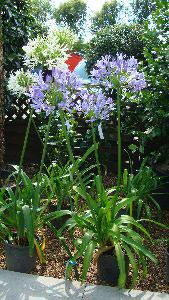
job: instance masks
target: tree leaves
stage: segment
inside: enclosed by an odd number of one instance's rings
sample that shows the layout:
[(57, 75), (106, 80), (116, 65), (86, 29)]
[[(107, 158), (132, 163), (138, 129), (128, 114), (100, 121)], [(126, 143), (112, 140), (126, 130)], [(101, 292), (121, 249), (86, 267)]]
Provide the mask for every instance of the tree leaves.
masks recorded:
[(86, 18), (87, 8), (87, 4), (82, 0), (69, 0), (59, 6), (60, 7), (56, 9), (54, 13), (54, 17), (58, 25), (63, 24), (69, 27), (76, 33), (79, 33), (82, 29)]

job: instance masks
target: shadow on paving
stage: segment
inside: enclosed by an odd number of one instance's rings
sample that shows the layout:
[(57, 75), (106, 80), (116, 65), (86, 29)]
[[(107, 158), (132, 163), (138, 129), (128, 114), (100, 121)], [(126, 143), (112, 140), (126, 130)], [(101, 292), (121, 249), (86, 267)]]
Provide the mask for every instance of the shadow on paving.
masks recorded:
[(2, 270), (0, 273), (0, 300), (36, 300), (34, 299), (46, 300), (51, 299), (49, 300), (64, 299), (77, 300), (81, 300), (84, 292), (85, 286), (82, 286), (77, 282), (66, 281), (65, 285), (65, 280), (61, 279), (56, 280), (56, 279), (49, 277), (41, 277), (18, 273), (7, 271)]
[(132, 299), (141, 300), (169, 300), (169, 294), (161, 293), (145, 292), (137, 290), (131, 290), (131, 291), (122, 289), (122, 290), (116, 287), (112, 288), (113, 287), (104, 286), (82, 285), (78, 282), (65, 281), (64, 279), (58, 279), (50, 277), (37, 276), (13, 272), (8, 271), (4, 270), (0, 270), (0, 300), (55, 300), (59, 299), (66, 300), (64, 299), (75, 300), (128, 300)]
[(116, 287), (100, 286), (92, 286), (88, 285), (85, 290), (85, 294), (84, 295), (83, 300), (129, 300), (133, 299), (138, 300), (169, 300), (169, 295), (164, 293), (155, 293), (147, 291), (148, 292), (137, 290), (131, 290), (131, 291), (123, 289), (120, 289)]

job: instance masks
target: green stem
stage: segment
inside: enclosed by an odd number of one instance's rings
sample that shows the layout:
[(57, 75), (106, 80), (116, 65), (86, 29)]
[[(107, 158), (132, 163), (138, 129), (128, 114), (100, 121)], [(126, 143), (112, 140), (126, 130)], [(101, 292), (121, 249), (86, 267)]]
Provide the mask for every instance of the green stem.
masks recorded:
[[(44, 144), (39, 132), (38, 128), (34, 120), (35, 119), (32, 119), (32, 123), (38, 136), (40, 141), (42, 145), (43, 148), (44, 146)], [(50, 156), (47, 152), (46, 156), (47, 155), (50, 160)]]
[(43, 167), (46, 154), (47, 145), (49, 137), (50, 128), (52, 119), (52, 112), (49, 117), (49, 120), (47, 125), (47, 129), (46, 131), (44, 145), (42, 155), (40, 166), (39, 173), (39, 178), (42, 172)]
[(46, 154), (47, 144), (49, 137), (50, 128), (52, 119), (52, 112), (49, 117), (48, 124), (47, 123), (47, 128), (45, 136), (45, 140), (43, 146), (44, 144), (42, 155), (40, 164), (40, 168), (37, 176), (37, 187), (39, 195), (39, 200), (40, 198), (40, 184), (42, 171), (43, 167)]
[[(91, 210), (92, 211), (93, 211), (93, 205), (91, 205), (90, 199), (86, 190), (86, 187), (84, 183), (79, 170), (75, 160), (74, 157), (70, 142), (69, 136), (67, 132), (67, 127), (66, 129), (65, 121), (64, 112), (60, 110), (59, 113), (60, 113), (60, 117), (62, 125), (62, 126), (66, 140), (67, 148), (69, 155), (71, 161), (74, 169), (77, 175), (78, 181), (79, 179), (80, 186), (82, 190), (85, 197), (85, 199), (88, 205)], [(95, 213), (92, 212), (93, 217), (94, 218), (96, 223), (97, 223), (97, 219), (96, 218)]]
[(117, 129), (118, 133), (117, 131), (118, 141), (118, 178), (117, 182), (118, 190), (120, 189), (121, 179), (121, 175), (122, 171), (121, 170), (122, 168), (121, 163), (122, 159), (121, 158), (122, 154), (121, 147), (121, 109), (120, 105), (121, 97), (121, 91), (119, 87), (117, 90), (117, 111), (118, 125)]
[(16, 195), (17, 193), (17, 192), (19, 184), (21, 174), (21, 170), (23, 163), (24, 158), (27, 144), (30, 130), (32, 119), (33, 113), (33, 109), (31, 109), (30, 112), (28, 123), (25, 135), (24, 142), (22, 150), (20, 159), (19, 168), (17, 180), (16, 185)]
[(133, 214), (133, 205), (134, 204), (130, 203), (130, 215), (132, 218)]
[(75, 160), (74, 157), (70, 142), (69, 136), (67, 132), (67, 127), (66, 129), (65, 120), (64, 113), (61, 109), (59, 112), (60, 113), (60, 117), (62, 125), (62, 126), (64, 133), (66, 141), (66, 144), (68, 152), (70, 159), (71, 162), (76, 172), (77, 176), (78, 179), (82, 189), (85, 194), (86, 195), (87, 195), (85, 186), (84, 184), (80, 173)]
[(98, 173), (101, 178), (101, 171), (99, 159), (98, 150), (97, 144), (96, 140), (95, 129), (93, 125), (93, 122), (92, 125), (92, 134), (94, 146), (95, 151), (95, 155), (97, 167)]

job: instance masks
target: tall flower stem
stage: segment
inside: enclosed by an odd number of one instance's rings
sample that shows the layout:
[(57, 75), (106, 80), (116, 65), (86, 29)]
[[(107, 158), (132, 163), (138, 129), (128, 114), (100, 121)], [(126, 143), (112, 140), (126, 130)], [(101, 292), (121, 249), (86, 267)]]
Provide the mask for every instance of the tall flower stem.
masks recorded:
[[(44, 144), (39, 132), (38, 128), (34, 120), (35, 119), (32, 119), (32, 123), (34, 127), (40, 142), (42, 146), (43, 148), (44, 146)], [(49, 159), (51, 159), (49, 154), (47, 152), (46, 154)]]
[(120, 104), (121, 100), (121, 90), (119, 87), (117, 90), (117, 116), (118, 122), (117, 129), (118, 145), (118, 178), (117, 182), (118, 190), (120, 190), (121, 178), (122, 168), (121, 164), (122, 166), (122, 157), (121, 140), (121, 102)]
[(66, 129), (65, 120), (64, 113), (61, 109), (59, 112), (62, 125), (62, 126), (64, 133), (64, 134), (66, 141), (67, 148), (70, 159), (73, 166), (76, 172), (77, 176), (78, 179), (82, 189), (83, 189), (84, 194), (87, 195), (85, 185), (82, 178), (79, 170), (76, 163), (73, 153), (71, 145), (69, 136), (67, 132), (67, 127)]
[(39, 178), (42, 172), (43, 167), (46, 154), (47, 145), (49, 137), (50, 127), (51, 127), (52, 115), (53, 117), (52, 112), (49, 117), (48, 124), (47, 123), (47, 128), (46, 132), (45, 137), (44, 145), (41, 159), (39, 173)]
[(101, 170), (100, 165), (98, 152), (98, 148), (97, 144), (96, 139), (95, 129), (93, 123), (92, 124), (92, 134), (94, 146), (95, 151), (95, 155), (97, 167), (98, 173), (101, 178)]
[(24, 142), (22, 150), (19, 164), (19, 168), (17, 180), (16, 185), (16, 194), (18, 189), (18, 188), (21, 175), (21, 170), (23, 163), (24, 158), (27, 144), (30, 130), (32, 119), (33, 114), (33, 110), (31, 107), (29, 118), (27, 127), (25, 135)]

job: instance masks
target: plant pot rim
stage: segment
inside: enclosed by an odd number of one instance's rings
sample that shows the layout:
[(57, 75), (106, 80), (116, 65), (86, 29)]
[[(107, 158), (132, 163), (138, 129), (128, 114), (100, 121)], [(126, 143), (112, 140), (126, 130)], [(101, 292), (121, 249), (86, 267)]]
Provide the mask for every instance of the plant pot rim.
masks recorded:
[(112, 257), (116, 256), (114, 249), (115, 250), (114, 246), (112, 249), (109, 249), (99, 254), (99, 258), (101, 256), (114, 256)]
[(4, 243), (5, 245), (11, 248), (14, 248), (20, 250), (24, 249), (28, 249), (29, 247), (29, 245), (25, 246), (16, 245), (9, 242), (10, 241), (5, 240)]
[(100, 257), (101, 256), (114, 257), (115, 257), (115, 254), (114, 253), (110, 254), (108, 252), (108, 254), (105, 252), (102, 253), (98, 256)]

